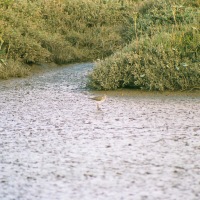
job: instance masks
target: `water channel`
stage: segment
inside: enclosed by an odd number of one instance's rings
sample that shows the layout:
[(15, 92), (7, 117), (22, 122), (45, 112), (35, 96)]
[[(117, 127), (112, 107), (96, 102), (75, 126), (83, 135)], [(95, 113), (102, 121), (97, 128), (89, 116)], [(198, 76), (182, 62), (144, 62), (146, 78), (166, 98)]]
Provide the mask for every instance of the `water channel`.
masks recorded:
[[(90, 63), (84, 63), (54, 69), (33, 75), (27, 78), (0, 81), (0, 200), (7, 200), (140, 200), (180, 200), (200, 200), (200, 92), (161, 93), (124, 90), (97, 92), (87, 90), (86, 85), (87, 75), (94, 65)], [(89, 97), (106, 93), (108, 98), (101, 106), (101, 110), (97, 110), (95, 102)]]

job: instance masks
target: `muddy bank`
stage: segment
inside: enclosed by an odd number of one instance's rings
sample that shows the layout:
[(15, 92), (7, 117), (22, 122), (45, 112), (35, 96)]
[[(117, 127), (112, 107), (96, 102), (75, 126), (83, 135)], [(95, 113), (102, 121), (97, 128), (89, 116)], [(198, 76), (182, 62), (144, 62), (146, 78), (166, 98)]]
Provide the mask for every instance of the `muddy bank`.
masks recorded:
[(90, 98), (93, 94), (105, 92), (91, 92), (85, 89), (87, 73), (92, 69), (92, 64), (82, 64), (60, 69), (56, 69), (24, 79), (16, 79), (0, 82), (0, 199), (7, 200), (15, 199), (26, 200), (50, 200), (80, 200), (100, 199), (133, 200), (176, 199), (198, 200), (200, 196), (200, 100), (200, 92), (180, 93), (153, 93), (137, 91), (122, 90), (115, 92), (107, 92), (108, 100), (101, 105), (101, 111), (96, 110), (96, 104)]

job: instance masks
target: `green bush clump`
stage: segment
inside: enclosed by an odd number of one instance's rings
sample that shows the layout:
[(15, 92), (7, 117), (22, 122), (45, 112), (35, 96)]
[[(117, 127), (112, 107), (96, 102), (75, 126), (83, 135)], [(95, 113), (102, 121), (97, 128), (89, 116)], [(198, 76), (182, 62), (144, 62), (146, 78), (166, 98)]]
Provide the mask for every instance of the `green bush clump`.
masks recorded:
[(29, 68), (21, 63), (10, 59), (11, 60), (5, 61), (4, 59), (0, 59), (0, 78), (4, 79), (8, 79), (10, 77), (22, 77), (26, 76), (30, 74), (30, 68)]
[[(0, 55), (3, 60), (13, 60), (17, 63), (26, 64), (36, 64), (46, 62), (53, 62), (60, 64), (75, 62), (92, 61), (98, 58), (103, 58), (110, 55), (117, 50), (121, 48), (126, 44), (120, 32), (126, 21), (126, 15), (131, 15), (130, 8), (131, 7), (122, 9), (121, 3), (117, 1), (81, 0), (64, 0), (48, 1), (40, 0), (34, 1), (22, 0), (18, 1), (8, 0), (4, 1), (0, 0), (0, 41), (1, 47), (0, 51), (5, 53)], [(134, 3), (133, 1), (130, 5)]]
[(135, 23), (133, 20), (132, 32), (130, 44), (125, 47), (120, 51), (107, 58), (96, 63), (96, 66), (94, 70), (89, 76), (88, 86), (93, 89), (102, 90), (108, 90), (120, 88), (138, 88), (150, 90), (157, 90), (161, 91), (166, 90), (186, 90), (194, 88), (200, 88), (200, 66), (199, 62), (200, 40), (200, 35), (198, 21), (199, 11), (197, 8), (197, 1), (192, 2), (188, 0), (182, 1), (178, 1), (176, 5), (171, 4), (170, 1), (152, 1), (144, 2), (138, 6), (138, 12), (135, 16)]

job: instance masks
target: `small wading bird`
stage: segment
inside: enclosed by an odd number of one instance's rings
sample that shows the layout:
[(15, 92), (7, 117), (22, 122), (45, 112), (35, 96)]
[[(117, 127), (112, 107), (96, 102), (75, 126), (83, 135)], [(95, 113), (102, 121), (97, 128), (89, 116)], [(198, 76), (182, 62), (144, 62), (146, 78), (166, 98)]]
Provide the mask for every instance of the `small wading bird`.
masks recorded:
[(107, 96), (105, 94), (102, 96), (97, 96), (89, 99), (95, 100), (97, 103), (97, 109), (100, 110), (102, 110), (100, 108), (100, 104), (104, 102), (106, 100)]

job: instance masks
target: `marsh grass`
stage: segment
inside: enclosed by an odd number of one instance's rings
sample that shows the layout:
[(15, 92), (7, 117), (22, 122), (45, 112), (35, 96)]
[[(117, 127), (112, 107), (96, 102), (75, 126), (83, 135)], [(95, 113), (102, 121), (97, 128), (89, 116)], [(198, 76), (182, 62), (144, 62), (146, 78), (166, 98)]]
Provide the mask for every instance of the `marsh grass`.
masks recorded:
[(46, 62), (54, 62), (58, 64), (61, 64), (73, 62), (92, 61), (98, 58), (103, 58), (110, 55), (117, 50), (122, 48), (126, 43), (120, 31), (126, 20), (124, 15), (130, 15), (130, 9), (126, 8), (121, 9), (121, 3), (117, 1), (107, 0), (108, 1), (92, 0), (59, 0), (53, 1), (39, 0), (35, 1), (21, 0), (20, 1), (8, 0), (4, 1), (0, 0), (0, 38), (3, 42), (0, 50), (6, 53), (0, 57), (8, 61), (9, 60), (16, 60), (23, 65), (26, 64), (34, 64)]
[(19, 62), (11, 60), (7, 61), (7, 62), (3, 60), (0, 60), (0, 79), (7, 79), (11, 77), (24, 77), (28, 75), (29, 75), (30, 72), (30, 68), (27, 66), (23, 65)]
[(137, 17), (130, 18), (132, 25), (131, 27), (127, 26), (123, 27), (124, 39), (130, 41), (130, 43), (120, 51), (107, 58), (96, 63), (96, 67), (93, 72), (89, 75), (89, 79), (88, 86), (93, 89), (102, 90), (107, 90), (121, 88), (139, 88), (149, 90), (157, 90), (161, 91), (168, 90), (186, 90), (196, 88), (200, 88), (200, 58), (199, 54), (200, 48), (199, 15), (199, 1), (195, 0), (191, 1), (187, 0), (174, 3), (170, 1), (159, 1), (153, 0), (151, 1), (145, 1), (138, 4)]
[(53, 1), (41, 0), (34, 1), (22, 0), (18, 1), (10, 0), (0, 0), (0, 78), (16, 77), (24, 76), (28, 74), (32, 64), (53, 62), (59, 64), (88, 61), (99, 60), (96, 64), (96, 68), (89, 76), (88, 86), (93, 89), (104, 90), (123, 88), (138, 88), (150, 90), (185, 90), (195, 88), (199, 88), (200, 83), (199, 58), (200, 45), (199, 18), (200, 13), (199, 8), (200, 4), (199, 0), (179, 0), (175, 1), (167, 0), (57, 0)]

